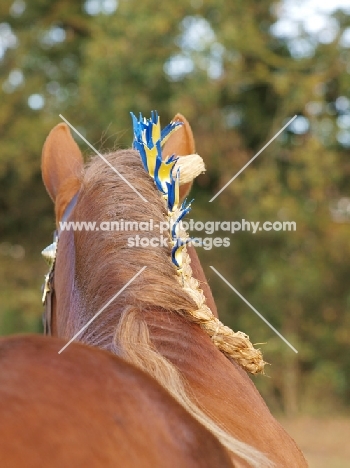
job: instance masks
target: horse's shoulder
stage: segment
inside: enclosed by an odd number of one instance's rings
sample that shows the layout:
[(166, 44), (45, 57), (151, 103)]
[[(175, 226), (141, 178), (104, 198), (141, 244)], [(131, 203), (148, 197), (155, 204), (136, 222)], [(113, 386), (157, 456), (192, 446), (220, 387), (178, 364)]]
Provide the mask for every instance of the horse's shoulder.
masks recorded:
[[(136, 466), (142, 458), (145, 467), (161, 467), (166, 459), (169, 467), (186, 466), (231, 466), (228, 454), (215, 437), (190, 416), (159, 384), (148, 375), (122, 359), (105, 351), (77, 343), (73, 343), (59, 355), (58, 352), (66, 342), (62, 339), (45, 337), (37, 335), (18, 335), (0, 339), (0, 411), (2, 418), (0, 429), (0, 453), (8, 466), (43, 466), (44, 462), (53, 467), (70, 466), (110, 467), (115, 466), (115, 461), (126, 467)], [(52, 454), (57, 452), (58, 446), (58, 454), (54, 460)], [(25, 465), (30, 458), (32, 465)]]

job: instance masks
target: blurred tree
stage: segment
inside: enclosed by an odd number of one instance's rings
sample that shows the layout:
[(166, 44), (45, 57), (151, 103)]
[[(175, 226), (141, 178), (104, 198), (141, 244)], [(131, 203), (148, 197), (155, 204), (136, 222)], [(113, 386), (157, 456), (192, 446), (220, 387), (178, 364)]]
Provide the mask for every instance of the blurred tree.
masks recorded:
[[(18, 290), (31, 291), (41, 278), (32, 279), (31, 269), (40, 270), (35, 259), (53, 227), (52, 207), (40, 183), (39, 156), (44, 138), (62, 112), (99, 150), (130, 145), (132, 136), (129, 111), (146, 114), (157, 108), (164, 125), (179, 111), (190, 120), (197, 142), (197, 149), (206, 162), (208, 170), (195, 185), (193, 219), (268, 221), (296, 221), (296, 232), (237, 232), (231, 236), (231, 247), (199, 251), (205, 265), (214, 265), (300, 352), (296, 355), (207, 268), (220, 313), (227, 323), (250, 334), (253, 341), (264, 341), (265, 359), (273, 364), (266, 372), (274, 378), (254, 380), (274, 409), (291, 413), (314, 404), (332, 407), (349, 397), (349, 356), (343, 350), (349, 340), (350, 296), (347, 280), (349, 272), (350, 197), (348, 192), (350, 132), (349, 15), (341, 11), (328, 18), (329, 26), (316, 37), (302, 23), (290, 35), (283, 19), (278, 20), (280, 3), (272, 0), (198, 0), (161, 3), (151, 0), (88, 0), (80, 2), (34, 0), (29, 3), (17, 0), (1, 2), (0, 10), (0, 36), (4, 48), (0, 53), (0, 83), (2, 87), (0, 174), (1, 188), (0, 199), (2, 242), (2, 277), (9, 271), (8, 291), (0, 310), (0, 329), (3, 333), (30, 326), (23, 323), (11, 324), (11, 312), (26, 306), (33, 312), (41, 308), (31, 294), (27, 302), (13, 300)], [(211, 204), (209, 199), (297, 113), (297, 119)], [(14, 243), (22, 244), (26, 253), (25, 259), (11, 257)]]
[[(40, 152), (47, 133), (57, 123), (59, 111), (64, 112), (68, 105), (73, 105), (76, 97), (81, 44), (89, 34), (90, 16), (86, 14), (79, 3), (63, 0), (58, 2), (35, 0), (29, 3), (22, 0), (4, 0), (0, 5), (0, 90), (1, 94), (0, 125), (1, 148), (0, 153), (0, 234), (2, 241), (0, 245), (1, 269), (0, 275), (7, 281), (1, 282), (0, 329), (4, 334), (16, 330), (10, 319), (12, 313), (14, 323), (22, 324), (17, 330), (40, 330), (40, 286), (46, 267), (40, 260), (39, 252), (51, 236), (54, 226), (52, 207), (42, 183), (40, 171)], [(21, 255), (13, 255), (13, 246), (20, 249)]]

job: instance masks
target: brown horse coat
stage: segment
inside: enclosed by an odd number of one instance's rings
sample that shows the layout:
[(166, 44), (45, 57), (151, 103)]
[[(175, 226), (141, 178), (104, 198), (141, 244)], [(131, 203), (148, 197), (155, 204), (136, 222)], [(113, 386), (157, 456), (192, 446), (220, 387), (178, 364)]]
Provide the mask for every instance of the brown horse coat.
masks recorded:
[[(167, 249), (126, 249), (126, 233), (73, 231), (62, 233), (59, 243), (55, 275), (57, 298), (54, 317), (54, 333), (69, 339), (138, 271), (147, 264), (147, 268), (135, 281), (78, 339), (89, 344), (108, 349), (135, 364), (163, 383), (175, 397), (180, 376), (191, 399), (212, 420), (205, 425), (218, 435), (217, 426), (226, 432), (218, 438), (231, 449), (232, 457), (241, 456), (243, 466), (263, 467), (271, 466), (265, 456), (277, 467), (292, 468), (303, 468), (308, 465), (296, 444), (272, 415), (252, 382), (242, 369), (219, 352), (208, 336), (197, 324), (188, 320), (188, 313), (195, 305), (184, 292), (174, 278), (174, 269)], [(109, 161), (118, 168), (129, 181), (137, 186), (149, 203), (143, 205), (139, 199), (112, 170), (97, 158), (85, 170), (79, 150), (70, 135), (68, 128), (61, 124), (52, 131), (45, 144), (43, 152), (43, 178), (47, 189), (55, 203), (56, 221), (60, 220), (69, 201), (79, 191), (77, 206), (69, 219), (77, 221), (104, 221), (121, 217), (137, 220), (146, 220), (153, 216), (156, 221), (164, 220), (164, 209), (160, 197), (134, 151), (124, 151), (109, 155)], [(168, 154), (192, 154), (194, 150), (191, 131), (187, 123), (166, 142), (164, 152)], [(206, 286), (205, 277), (195, 252), (191, 252), (193, 273)], [(204, 287), (208, 305), (216, 312), (209, 287)], [(189, 410), (184, 398), (179, 398)], [(249, 444), (242, 448), (240, 442)]]

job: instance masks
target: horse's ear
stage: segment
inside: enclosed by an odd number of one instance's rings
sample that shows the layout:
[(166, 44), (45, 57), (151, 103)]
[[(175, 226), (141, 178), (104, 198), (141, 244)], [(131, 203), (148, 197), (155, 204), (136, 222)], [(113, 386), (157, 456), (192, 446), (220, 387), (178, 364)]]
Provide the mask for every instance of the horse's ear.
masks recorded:
[[(190, 155), (195, 153), (195, 144), (193, 134), (190, 125), (184, 116), (180, 114), (176, 114), (173, 121), (180, 121), (183, 125), (178, 129), (172, 133), (164, 145), (162, 155), (163, 153), (163, 158), (170, 156), (174, 154), (177, 156), (183, 156)], [(180, 186), (180, 200), (182, 200), (186, 197), (190, 190), (192, 186), (192, 181)]]
[[(68, 126), (64, 123), (60, 123), (51, 130), (45, 142), (42, 153), (42, 177), (48, 193), (56, 205), (56, 213), (59, 213), (64, 207), (57, 206), (59, 201), (57, 197), (60, 193), (60, 206), (66, 199), (68, 203), (78, 190), (80, 186), (80, 179), (83, 167), (83, 160), (80, 149), (71, 136)], [(64, 196), (61, 188), (64, 188)]]
[(60, 123), (51, 130), (45, 142), (42, 153), (42, 175), (45, 186), (51, 198), (55, 202), (58, 193), (68, 179), (75, 178), (79, 178), (83, 165), (83, 159), (79, 148), (71, 136), (68, 126), (64, 123)]

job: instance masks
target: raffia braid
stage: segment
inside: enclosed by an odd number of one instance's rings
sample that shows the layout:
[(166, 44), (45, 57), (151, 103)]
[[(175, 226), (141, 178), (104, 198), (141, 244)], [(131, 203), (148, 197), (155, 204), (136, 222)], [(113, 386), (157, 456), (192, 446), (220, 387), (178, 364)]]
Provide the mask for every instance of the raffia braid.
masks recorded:
[(180, 185), (191, 182), (198, 176), (205, 171), (205, 166), (202, 158), (197, 154), (192, 154), (178, 158), (174, 166), (174, 171), (180, 169)]
[[(204, 331), (208, 334), (217, 348), (229, 358), (237, 362), (243, 369), (252, 374), (263, 373), (265, 363), (260, 350), (254, 348), (247, 335), (241, 331), (235, 332), (231, 329), (223, 324), (220, 320), (215, 317), (210, 309), (206, 304), (206, 299), (198, 281), (192, 275), (192, 270), (190, 264), (191, 260), (185, 247), (182, 251), (182, 273), (178, 275), (178, 279), (182, 286), (197, 305), (198, 309), (191, 312), (191, 320), (199, 324)], [(186, 232), (180, 227), (179, 237), (184, 238), (188, 237)]]

